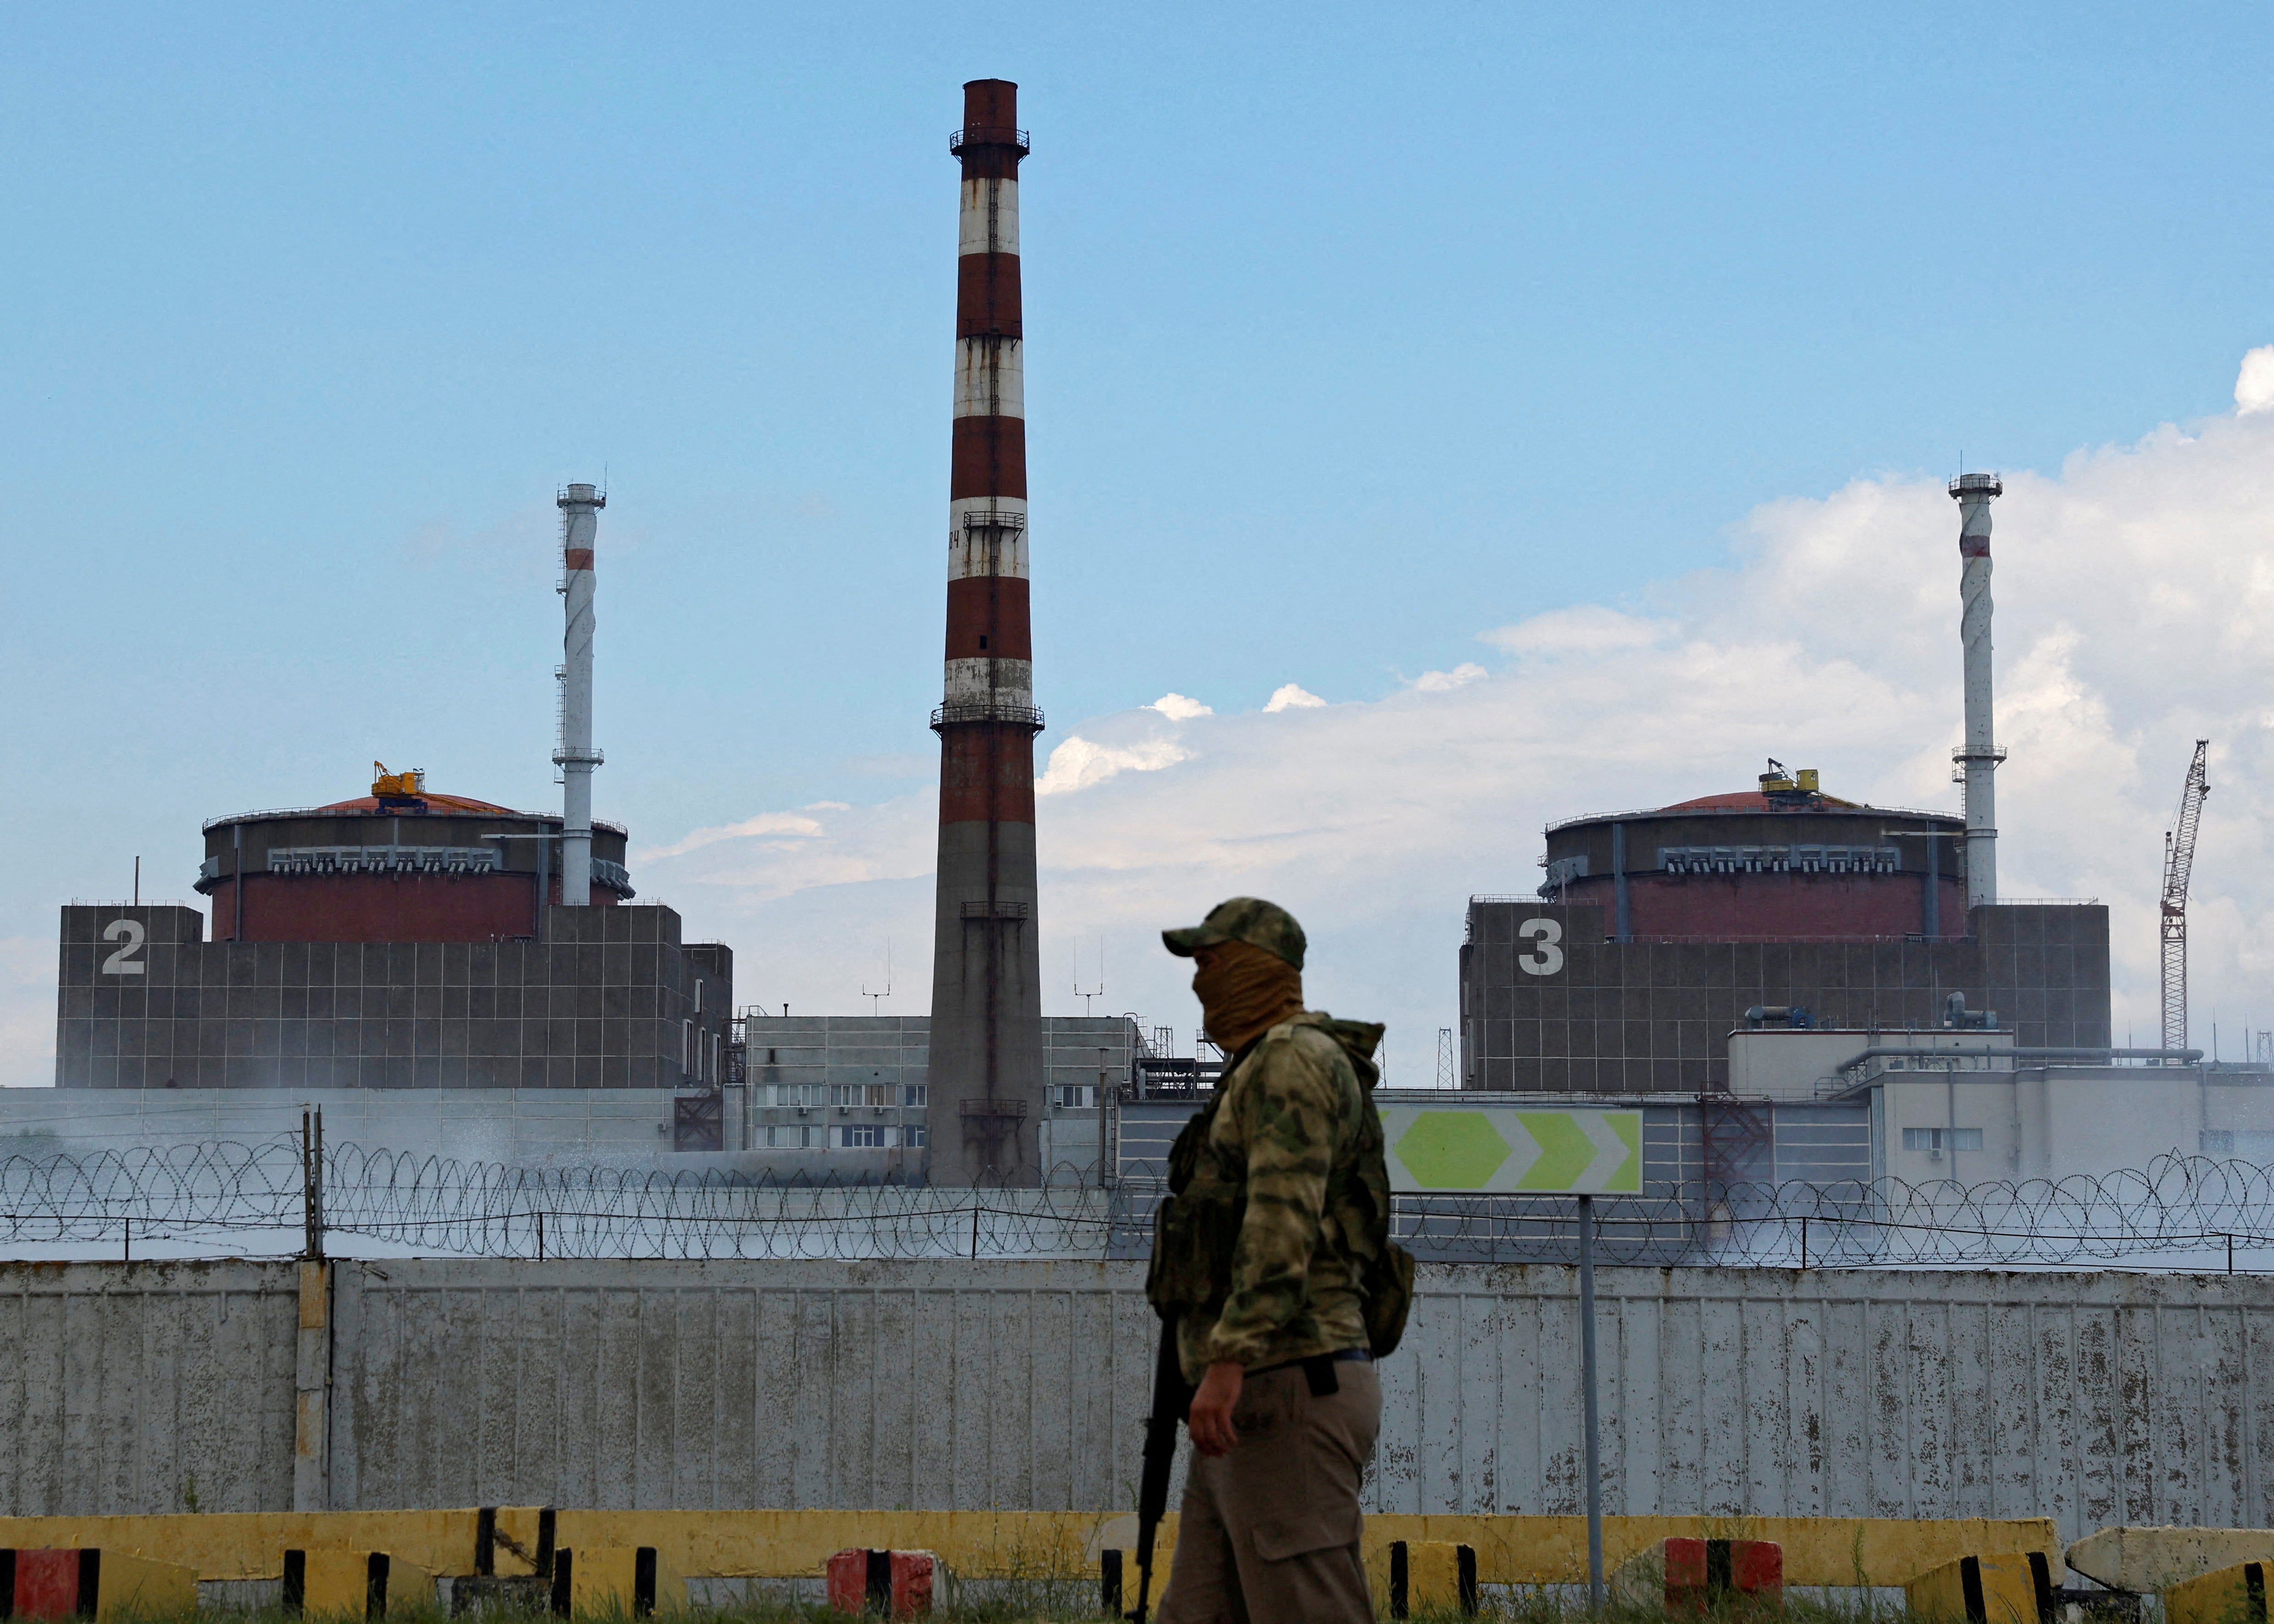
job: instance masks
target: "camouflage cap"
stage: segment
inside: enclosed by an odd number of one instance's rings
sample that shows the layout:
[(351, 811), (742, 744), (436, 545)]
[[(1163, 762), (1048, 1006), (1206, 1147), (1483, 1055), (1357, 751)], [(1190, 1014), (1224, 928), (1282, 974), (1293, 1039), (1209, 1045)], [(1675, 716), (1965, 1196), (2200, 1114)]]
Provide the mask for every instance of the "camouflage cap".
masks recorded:
[(1303, 930), (1291, 915), (1276, 905), (1259, 898), (1240, 897), (1218, 904), (1200, 926), (1163, 931), (1162, 939), (1171, 953), (1189, 958), (1200, 949), (1234, 941), (1246, 943), (1279, 957), (1299, 971), (1302, 969), (1307, 944)]

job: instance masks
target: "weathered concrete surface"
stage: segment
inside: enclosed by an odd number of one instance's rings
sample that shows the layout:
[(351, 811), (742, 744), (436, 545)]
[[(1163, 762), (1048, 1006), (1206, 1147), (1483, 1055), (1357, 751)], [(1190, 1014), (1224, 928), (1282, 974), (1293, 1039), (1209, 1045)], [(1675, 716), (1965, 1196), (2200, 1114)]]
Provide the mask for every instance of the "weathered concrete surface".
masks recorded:
[(334, 1506), (533, 1503), (568, 1506), (1104, 1509), (1131, 1500), (1154, 1350), (1140, 1266), (1096, 1263), (425, 1263), (337, 1266)]
[[(1122, 1511), (1133, 1504), (1154, 1331), (1137, 1263), (388, 1260), (334, 1266), (327, 1502), (335, 1508), (507, 1506)], [(1600, 1271), (1607, 1512), (1640, 1515), (2054, 1518), (2064, 1539), (2124, 1523), (2264, 1527), (2274, 1432), (2274, 1281), (2248, 1276), (1604, 1268)], [(207, 1508), (292, 1507), (297, 1283), (291, 1265), (19, 1265), (0, 1275), (0, 1513), (178, 1510), (191, 1475)], [(1581, 1509), (1578, 1340), (1572, 1271), (1555, 1267), (1427, 1267), (1405, 1348), (1384, 1366), (1384, 1439), (1368, 1501), (1379, 1512), (1570, 1515)]]
[(192, 1261), (130, 1264), (0, 1264), (0, 1510), (12, 1515), (260, 1510), (292, 1504), (298, 1280), (293, 1265)]
[[(2067, 1538), (2124, 1522), (2264, 1525), (2269, 1519), (2265, 1463), (2274, 1445), (2274, 1282), (2246, 1276), (2056, 1273), (1615, 1269), (1600, 1272), (1606, 1509), (1625, 1512), (1897, 1516), (2053, 1516)], [(1385, 1509), (1570, 1511), (1579, 1508), (1580, 1409), (1570, 1270), (1534, 1267), (1431, 1269), (1411, 1348), (1385, 1368), (1385, 1455), (1375, 1494)]]
[(2103, 1529), (2072, 1544), (2067, 1550), (2067, 1564), (2077, 1571), (2115, 1588), (2152, 1592), (2246, 1562), (2274, 1563), (2274, 1529), (2134, 1526)]

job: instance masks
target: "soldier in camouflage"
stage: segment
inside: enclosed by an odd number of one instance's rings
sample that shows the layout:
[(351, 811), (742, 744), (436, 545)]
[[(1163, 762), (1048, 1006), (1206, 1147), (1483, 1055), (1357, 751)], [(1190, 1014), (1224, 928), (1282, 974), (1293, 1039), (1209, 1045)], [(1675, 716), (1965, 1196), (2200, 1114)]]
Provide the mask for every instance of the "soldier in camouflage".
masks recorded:
[(1359, 1485), (1378, 1432), (1382, 1395), (1368, 1348), (1395, 1344), (1370, 1333), (1368, 1289), (1388, 1254), (1388, 1188), (1381, 1126), (1371, 1096), (1382, 1028), (1304, 1010), (1300, 978), (1306, 942), (1298, 922), (1274, 904), (1245, 897), (1223, 903), (1198, 927), (1163, 933), (1169, 951), (1193, 959), (1207, 1033), (1230, 1056), (1213, 1098), (1178, 1139), (1148, 1287), (1156, 1308), (1173, 1317), (1180, 1365), (1197, 1389), (1187, 1418), (1193, 1447), (1161, 1624), (1219, 1624), (1219, 1620), (1370, 1620), (1374, 1615), (1360, 1552)]

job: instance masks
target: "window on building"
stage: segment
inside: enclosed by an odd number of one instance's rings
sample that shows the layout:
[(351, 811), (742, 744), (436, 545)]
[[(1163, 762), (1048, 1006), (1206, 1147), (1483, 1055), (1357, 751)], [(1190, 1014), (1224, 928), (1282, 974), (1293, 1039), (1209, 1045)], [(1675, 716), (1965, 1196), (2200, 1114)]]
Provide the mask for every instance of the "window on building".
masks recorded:
[(883, 1148), (885, 1142), (885, 1130), (882, 1124), (845, 1125), (833, 1130), (836, 1147), (841, 1148)]
[(819, 1142), (815, 1138), (815, 1128), (806, 1124), (772, 1124), (764, 1129), (764, 1146), (769, 1148), (804, 1149), (814, 1148)]
[(709, 1075), (711, 1082), (715, 1086), (723, 1083), (722, 1045), (722, 1035), (717, 1033), (711, 1034), (709, 1058)]
[(909, 1124), (903, 1129), (904, 1144), (912, 1148), (925, 1147), (928, 1139), (928, 1130), (923, 1124)]
[(1980, 1151), (1983, 1147), (1983, 1130), (1977, 1128), (1905, 1128), (1903, 1132), (1903, 1148), (1908, 1151), (1923, 1151), (1939, 1154), (1946, 1149), (1957, 1151)]
[(703, 1012), (704, 1002), (704, 981), (700, 977), (694, 981), (693, 1000), (694, 1011), (698, 1016)]
[(692, 1020), (682, 1020), (682, 1026), (680, 1065), (682, 1076), (691, 1075), (695, 1058), (694, 1030)]
[(922, 1108), (928, 1105), (928, 1084), (901, 1084), (900, 1091), (900, 1104), (904, 1107)]
[(1053, 1088), (1054, 1104), (1062, 1109), (1081, 1109), (1095, 1108), (1099, 1102), (1099, 1090), (1095, 1085), (1061, 1085)]

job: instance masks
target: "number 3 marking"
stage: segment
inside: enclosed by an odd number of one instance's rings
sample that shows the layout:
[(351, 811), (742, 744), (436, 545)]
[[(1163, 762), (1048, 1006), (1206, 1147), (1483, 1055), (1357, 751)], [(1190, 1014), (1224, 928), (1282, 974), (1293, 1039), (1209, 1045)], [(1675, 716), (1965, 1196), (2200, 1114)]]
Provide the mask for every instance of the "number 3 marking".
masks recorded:
[(143, 946), (146, 936), (145, 927), (140, 922), (121, 918), (107, 926), (102, 933), (104, 940), (123, 943), (101, 966), (101, 974), (117, 975), (139, 975), (146, 973), (146, 965), (131, 958)]
[(1532, 951), (1517, 957), (1517, 965), (1526, 974), (1536, 976), (1555, 975), (1563, 966), (1566, 957), (1559, 945), (1562, 930), (1559, 922), (1550, 919), (1536, 918), (1524, 921), (1517, 932), (1519, 938), (1532, 943)]

